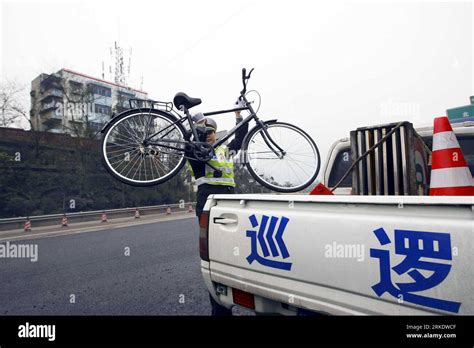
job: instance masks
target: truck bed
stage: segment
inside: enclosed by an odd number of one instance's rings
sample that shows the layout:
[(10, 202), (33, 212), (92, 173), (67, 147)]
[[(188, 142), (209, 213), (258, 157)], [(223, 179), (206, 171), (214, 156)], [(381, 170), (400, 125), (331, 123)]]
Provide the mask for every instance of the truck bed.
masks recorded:
[(302, 310), (328, 314), (379, 314), (398, 315), (441, 314), (474, 314), (474, 274), (473, 267), (474, 197), (384, 196), (330, 196), (245, 194), (241, 195), (215, 195), (209, 197), (205, 209), (210, 211), (208, 239), (209, 261), (201, 261), (201, 267), (206, 285), (218, 303), (229, 308), (235, 304), (231, 292), (237, 288), (255, 296), (255, 311), (262, 313), (296, 314)]

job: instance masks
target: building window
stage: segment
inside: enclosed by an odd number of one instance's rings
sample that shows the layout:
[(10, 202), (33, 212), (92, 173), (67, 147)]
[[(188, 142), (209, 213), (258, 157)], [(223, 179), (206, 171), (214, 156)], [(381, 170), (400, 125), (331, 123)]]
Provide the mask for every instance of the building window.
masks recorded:
[(96, 114), (111, 115), (112, 113), (111, 107), (109, 106), (102, 105), (98, 104), (95, 104), (95, 112)]
[(79, 82), (73, 81), (69, 81), (69, 82), (71, 89), (72, 93), (78, 94), (82, 92), (83, 88), (83, 84)]
[(118, 94), (119, 98), (126, 99), (136, 98), (135, 97), (135, 95), (130, 93), (123, 92), (119, 92)]
[(101, 86), (95, 85), (91, 85), (90, 88), (91, 88), (91, 92), (96, 95), (100, 95), (106, 97), (111, 97), (111, 90), (112, 89)]

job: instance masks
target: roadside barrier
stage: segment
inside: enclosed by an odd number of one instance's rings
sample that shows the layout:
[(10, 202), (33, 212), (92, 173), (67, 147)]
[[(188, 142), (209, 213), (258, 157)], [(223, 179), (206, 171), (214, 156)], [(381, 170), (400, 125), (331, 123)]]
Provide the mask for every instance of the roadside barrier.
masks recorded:
[[(148, 206), (129, 208), (125, 208), (106, 210), (67, 213), (68, 225), (69, 226), (75, 223), (103, 220), (104, 214), (107, 221), (119, 218), (134, 217), (134, 212), (138, 209), (141, 215), (145, 215), (166, 214), (169, 207), (171, 213), (186, 213), (182, 203), (178, 203), (176, 204), (171, 204), (152, 206)], [(51, 226), (57, 225), (59, 220), (60, 220), (64, 217), (64, 213), (55, 214), (36, 216), (27, 216), (11, 218), (0, 219), (0, 231), (5, 231), (10, 230), (21, 229), (29, 232), (34, 224), (36, 229), (36, 227)], [(195, 202), (185, 203), (186, 204), (190, 204), (195, 206)]]

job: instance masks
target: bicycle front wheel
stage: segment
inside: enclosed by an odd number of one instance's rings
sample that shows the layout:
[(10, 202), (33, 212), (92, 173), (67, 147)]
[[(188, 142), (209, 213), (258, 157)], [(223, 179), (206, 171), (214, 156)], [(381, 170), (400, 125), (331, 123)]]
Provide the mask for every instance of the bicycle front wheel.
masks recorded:
[[(247, 166), (251, 174), (259, 183), (268, 188), (275, 191), (287, 193), (301, 191), (310, 185), (316, 178), (319, 172), (320, 166), (320, 156), (319, 151), (315, 143), (309, 135), (299, 128), (288, 123), (272, 121), (265, 123), (267, 131), (270, 136), (271, 140), (266, 136), (262, 127), (255, 128), (248, 136), (243, 148), (246, 154), (246, 158)], [(273, 142), (277, 144), (283, 151), (278, 150)]]
[[(134, 186), (148, 186), (160, 184), (170, 179), (179, 172), (185, 162), (184, 153), (184, 129), (180, 123), (175, 123), (176, 118), (171, 115), (159, 110), (152, 110), (142, 111), (137, 109), (126, 112), (113, 120), (106, 130), (102, 140), (102, 158), (106, 169), (115, 178), (127, 184)], [(156, 133), (160, 133), (151, 139), (149, 144), (146, 139)]]

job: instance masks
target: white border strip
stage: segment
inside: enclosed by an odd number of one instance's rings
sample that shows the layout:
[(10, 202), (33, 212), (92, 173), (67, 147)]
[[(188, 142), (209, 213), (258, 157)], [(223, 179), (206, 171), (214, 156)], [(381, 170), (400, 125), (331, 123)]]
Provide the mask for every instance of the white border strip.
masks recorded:
[(433, 188), (458, 187), (471, 186), (474, 184), (473, 179), (469, 170), (467, 167), (459, 167), (457, 168), (447, 168), (432, 170), (431, 175), (431, 183), (430, 187)]
[(443, 132), (434, 134), (433, 139), (433, 146), (432, 151), (448, 149), (455, 148), (460, 148), (459, 142), (458, 141), (454, 133), (455, 132), (448, 131), (447, 132)]

